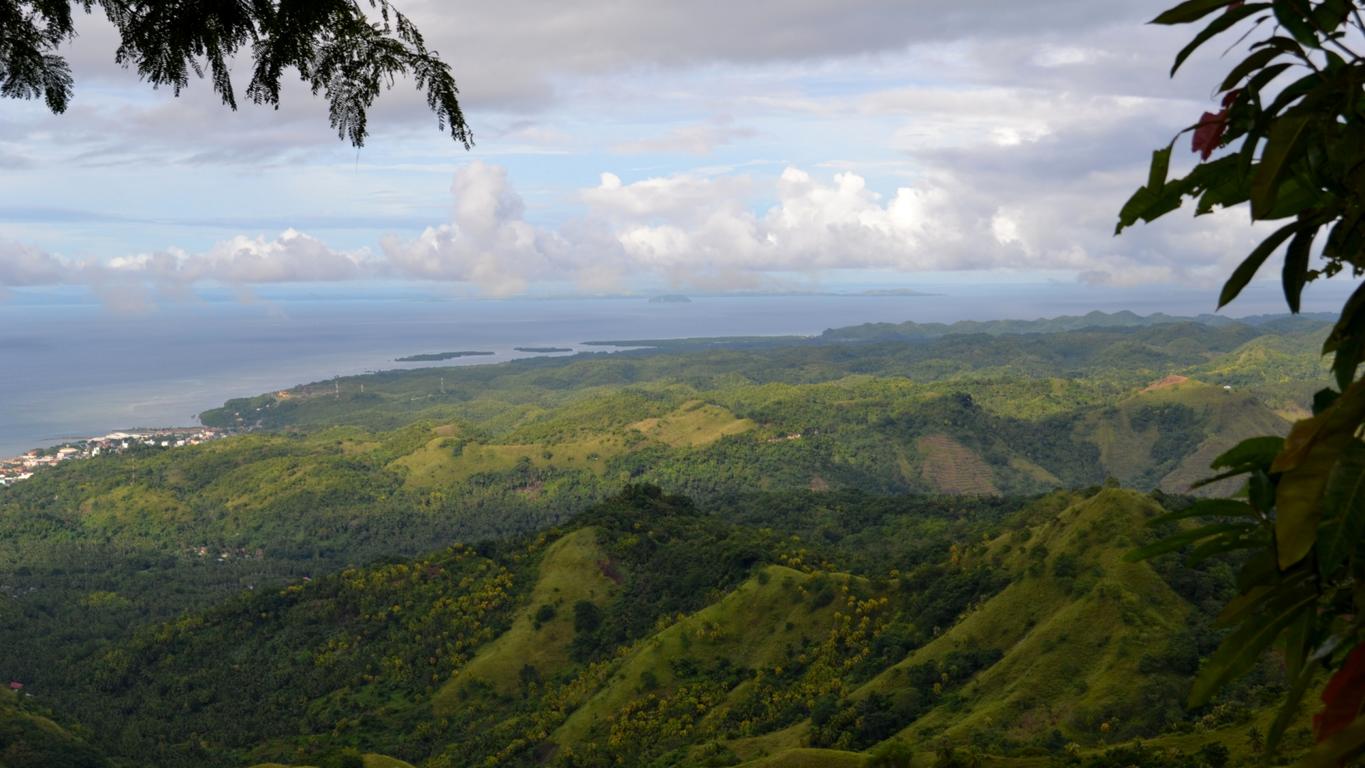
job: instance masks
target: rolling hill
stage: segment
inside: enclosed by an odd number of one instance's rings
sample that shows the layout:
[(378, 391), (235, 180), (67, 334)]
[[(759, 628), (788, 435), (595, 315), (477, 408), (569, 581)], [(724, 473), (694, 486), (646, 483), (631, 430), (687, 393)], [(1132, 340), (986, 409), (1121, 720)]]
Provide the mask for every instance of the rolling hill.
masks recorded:
[[(796, 504), (750, 499), (749, 522), (730, 522), (649, 487), (637, 487), (586, 512), (569, 527), (490, 547), (453, 549), (413, 561), (359, 569), (250, 598), (143, 633), (93, 666), (96, 689), (68, 697), (73, 713), (105, 712), (95, 743), (154, 757), (157, 765), (325, 764), (347, 751), (388, 756), (422, 766), (489, 765), (861, 765), (868, 755), (899, 741), (915, 752), (968, 751), (988, 764), (1021, 765), (1065, 750), (1088, 760), (1156, 738), (1196, 750), (1224, 742), (1235, 759), (1247, 758), (1245, 732), (1264, 715), (1243, 689), (1208, 711), (1185, 711), (1182, 692), (1207, 645), (1193, 641), (1209, 618), (1210, 599), (1230, 586), (1225, 569), (1187, 570), (1176, 560), (1131, 564), (1122, 558), (1162, 507), (1153, 497), (1115, 488), (1051, 494), (1005, 508), (948, 509), (848, 498), (824, 508), (815, 493)], [(864, 516), (860, 529), (830, 525), (846, 513)], [(904, 540), (879, 552), (865, 544)], [(1271, 664), (1261, 687), (1277, 685)]]
[(132, 451), (64, 465), (0, 492), (0, 670), (88, 729), (98, 750), (126, 763), (144, 757), (157, 765), (331, 764), (383, 757), (429, 768), (468, 764), (609, 766), (638, 752), (660, 766), (852, 764), (901, 738), (926, 760), (968, 751), (1020, 766), (1075, 744), (1073, 758), (1098, 761), (1109, 746), (1155, 740), (1188, 753), (1223, 740), (1241, 757), (1262, 700), (1280, 683), (1269, 667), (1250, 691), (1205, 713), (1182, 710), (1179, 689), (1215, 636), (1204, 624), (1230, 569), (1119, 563), (1157, 503), (1178, 503), (1214, 456), (1245, 435), (1282, 432), (1320, 383), (1320, 320), (1140, 318), (1120, 315), (981, 325), (865, 327), (811, 339), (680, 340), (637, 351), (376, 374), (322, 389), (311, 385), (231, 402), (204, 417), (245, 433), (193, 448)]

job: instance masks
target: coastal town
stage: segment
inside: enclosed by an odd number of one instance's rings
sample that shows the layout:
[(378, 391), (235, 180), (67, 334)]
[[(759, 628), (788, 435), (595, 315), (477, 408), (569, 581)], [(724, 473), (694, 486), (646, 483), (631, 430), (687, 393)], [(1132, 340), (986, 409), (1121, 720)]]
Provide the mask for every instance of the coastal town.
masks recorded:
[(102, 436), (71, 440), (45, 448), (31, 450), (17, 457), (0, 459), (0, 487), (11, 485), (30, 478), (34, 473), (67, 461), (92, 458), (101, 455), (138, 450), (157, 450), (196, 445), (226, 436), (226, 430), (203, 427), (184, 427), (180, 428), (163, 428), (113, 432)]

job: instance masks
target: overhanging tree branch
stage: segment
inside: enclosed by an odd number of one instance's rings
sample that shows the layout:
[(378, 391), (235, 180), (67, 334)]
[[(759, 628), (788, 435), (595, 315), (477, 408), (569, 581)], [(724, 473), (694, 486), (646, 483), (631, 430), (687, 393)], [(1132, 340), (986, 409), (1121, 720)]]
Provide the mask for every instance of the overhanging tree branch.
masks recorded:
[[(154, 87), (169, 86), (177, 96), (195, 78), (208, 80), (227, 108), (238, 109), (238, 95), (232, 79), (232, 63), (244, 49), (252, 59), (251, 78), (244, 92), (252, 102), (278, 108), (284, 72), (293, 68), (315, 95), (322, 95), (329, 104), (329, 121), (340, 137), (362, 147), (368, 134), (367, 116), (377, 97), (406, 75), (424, 95), (440, 129), (467, 148), (474, 141), (458, 101), (459, 91), (449, 66), (425, 42), (418, 28), (387, 0), (82, 0), (79, 5), (88, 14), (99, 6), (120, 35), (114, 59)], [(68, 63), (57, 50), (75, 37), (72, 3), (62, 0), (0, 0), (0, 96), (43, 100), (54, 113), (63, 113), (71, 101), (74, 85)]]

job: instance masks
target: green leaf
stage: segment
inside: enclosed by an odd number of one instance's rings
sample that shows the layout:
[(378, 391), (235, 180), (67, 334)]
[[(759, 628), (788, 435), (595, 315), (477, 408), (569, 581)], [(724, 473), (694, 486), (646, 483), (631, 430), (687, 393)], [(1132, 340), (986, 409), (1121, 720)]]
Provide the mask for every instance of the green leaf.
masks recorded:
[(1220, 86), (1219, 91), (1224, 92), (1231, 90), (1239, 84), (1253, 72), (1263, 67), (1283, 52), (1268, 48), (1264, 48), (1251, 54), (1231, 70)]
[(1282, 274), (1282, 280), (1285, 296), (1291, 312), (1300, 313), (1302, 291), (1307, 279), (1312, 243), (1317, 232), (1317, 226), (1309, 226), (1299, 228), (1287, 249)]
[(1280, 182), (1313, 119), (1310, 115), (1294, 115), (1278, 119), (1271, 128), (1266, 145), (1251, 186), (1251, 198), (1253, 218), (1264, 219), (1274, 204)]
[(1249, 3), (1240, 7), (1231, 8), (1213, 20), (1190, 41), (1177, 55), (1169, 74), (1174, 75), (1188, 58), (1192, 54), (1210, 39), (1226, 31), (1239, 22), (1270, 7), (1270, 3)]
[[(1262, 241), (1234, 271), (1225, 284), (1220, 294), (1218, 308), (1224, 307), (1237, 297), (1272, 253), (1301, 225), (1296, 221), (1282, 227)], [(1215, 467), (1219, 466), (1216, 462)]]
[(1266, 114), (1273, 117), (1277, 116), (1296, 102), (1317, 90), (1324, 83), (1321, 76), (1318, 72), (1314, 71), (1304, 75), (1285, 86), (1276, 94), (1275, 98), (1265, 110)]
[[(1245, 85), (1244, 90), (1257, 94), (1267, 85), (1294, 65), (1288, 62), (1270, 65), (1253, 75)], [(1281, 53), (1285, 52), (1275, 47)]]
[(1165, 186), (1168, 174), (1173, 144), (1165, 148), (1154, 151), (1149, 171), (1148, 188), (1154, 190), (1160, 189)]
[(1161, 515), (1150, 520), (1148, 524), (1154, 526), (1191, 518), (1202, 517), (1222, 517), (1260, 519), (1253, 507), (1244, 502), (1228, 499), (1204, 499), (1196, 502), (1186, 509)]
[(1115, 230), (1115, 235), (1121, 234), (1124, 229), (1134, 224), (1143, 217), (1143, 213), (1152, 207), (1155, 195), (1148, 187), (1144, 186), (1134, 192), (1122, 207), (1119, 213), (1119, 220)]
[(1261, 585), (1253, 587), (1229, 601), (1220, 611), (1214, 621), (1214, 626), (1219, 628), (1231, 626), (1240, 623), (1249, 615), (1260, 607), (1275, 594), (1271, 586)]
[(1294, 469), (1283, 473), (1276, 490), (1275, 540), (1280, 567), (1287, 568), (1303, 559), (1313, 547), (1317, 537), (1317, 529), (1322, 514), (1321, 499), (1328, 479), (1350, 435), (1336, 435), (1319, 443)]
[(1323, 30), (1332, 31), (1346, 22), (1353, 7), (1352, 3), (1347, 0), (1323, 0), (1313, 12), (1313, 24), (1318, 28)]
[(1365, 443), (1355, 440), (1344, 452), (1332, 471), (1323, 494), (1323, 520), (1317, 533), (1318, 561), (1320, 573), (1325, 577), (1332, 575), (1359, 544), (1365, 533)]
[[(1229, 154), (1213, 162), (1230, 161), (1234, 167), (1229, 171), (1205, 186), (1196, 209), (1196, 215), (1204, 215), (1212, 212), (1217, 208), (1228, 208), (1246, 202), (1249, 197), (1249, 186), (1240, 156), (1235, 154)], [(1212, 163), (1204, 163), (1199, 167), (1206, 167)]]
[(1246, 672), (1286, 627), (1296, 619), (1301, 611), (1311, 608), (1317, 597), (1312, 593), (1304, 594), (1290, 593), (1281, 595), (1263, 616), (1256, 616), (1246, 621), (1235, 631), (1226, 637), (1199, 672), (1189, 696), (1189, 706), (1194, 707), (1203, 706), (1228, 681)]
[(1191, 484), (1190, 489), (1192, 490), (1204, 487), (1223, 480), (1243, 475), (1248, 474), (1249, 470), (1245, 468), (1239, 468), (1204, 478)]
[(1260, 436), (1244, 440), (1214, 459), (1210, 466), (1215, 469), (1250, 466), (1268, 467), (1284, 447), (1284, 438), (1277, 436)]
[(1272, 480), (1267, 471), (1256, 469), (1251, 472), (1248, 481), (1246, 490), (1250, 503), (1263, 513), (1267, 513), (1274, 509), (1276, 501), (1277, 480)]
[(1338, 385), (1343, 388), (1347, 387), (1354, 381), (1356, 372), (1360, 364), (1365, 357), (1365, 333), (1358, 332), (1339, 342), (1336, 348), (1332, 366)]
[(1297, 678), (1306, 666), (1311, 648), (1315, 623), (1315, 611), (1305, 611), (1287, 628), (1284, 646), (1284, 658), (1290, 678)]
[(1241, 592), (1247, 592), (1256, 586), (1271, 583), (1280, 576), (1273, 552), (1268, 549), (1249, 555), (1238, 574), (1236, 580), (1237, 589)]
[(1307, 3), (1299, 0), (1276, 0), (1273, 4), (1276, 19), (1300, 44), (1314, 48), (1320, 48), (1321, 44), (1309, 17), (1303, 11), (1312, 12)]
[(1296, 422), (1287, 437), (1284, 449), (1276, 458), (1271, 470), (1279, 473), (1275, 498), (1276, 511), (1275, 530), (1276, 550), (1280, 567), (1285, 570), (1306, 556), (1316, 541), (1317, 526), (1322, 514), (1321, 499), (1332, 470), (1345, 451), (1355, 442), (1354, 434), (1365, 419), (1365, 382), (1356, 382), (1336, 399), (1331, 406), (1311, 418)]
[[(1298, 713), (1299, 706), (1308, 688), (1315, 676), (1317, 668), (1312, 665), (1306, 665), (1293, 680), (1289, 691), (1268, 731), (1266, 738), (1266, 747), (1268, 752), (1273, 754), (1288, 727)], [(1311, 616), (1310, 612), (1305, 614)]]
[(1229, 533), (1240, 533), (1246, 529), (1245, 525), (1226, 523), (1216, 523), (1185, 531), (1166, 537), (1153, 543), (1128, 552), (1124, 557), (1125, 561), (1134, 562), (1149, 559), (1158, 555), (1182, 549), (1195, 542), (1217, 535)]
[(1275, 220), (1299, 215), (1311, 208), (1321, 207), (1325, 196), (1321, 190), (1315, 189), (1291, 176), (1282, 181), (1276, 194), (1274, 203), (1269, 210), (1264, 213), (1263, 220)]
[(1354, 379), (1354, 375), (1362, 356), (1362, 342), (1365, 338), (1365, 311), (1365, 283), (1361, 283), (1353, 292), (1341, 309), (1338, 320), (1322, 347), (1322, 354), (1337, 353), (1332, 367), (1337, 376), (1339, 386), (1344, 390)]
[(1187, 559), (1187, 563), (1193, 567), (1213, 557), (1235, 551), (1251, 549), (1259, 550), (1267, 546), (1269, 542), (1268, 537), (1264, 535), (1259, 527), (1251, 526), (1242, 526), (1243, 532), (1238, 535), (1224, 535), (1210, 539), (1199, 544), (1192, 549)]
[(1145, 186), (1136, 191), (1121, 209), (1115, 235), (1121, 233), (1123, 229), (1134, 224), (1139, 220), (1150, 222), (1159, 217), (1176, 209), (1180, 206), (1186, 186), (1183, 180), (1166, 183), (1162, 188), (1155, 190)]
[(1311, 410), (1315, 416), (1321, 414), (1333, 405), (1340, 397), (1340, 393), (1328, 387), (1320, 390), (1314, 393)]
[(1172, 25), (1188, 23), (1196, 21), (1213, 12), (1231, 4), (1235, 0), (1188, 0), (1160, 14), (1149, 23), (1165, 25)]

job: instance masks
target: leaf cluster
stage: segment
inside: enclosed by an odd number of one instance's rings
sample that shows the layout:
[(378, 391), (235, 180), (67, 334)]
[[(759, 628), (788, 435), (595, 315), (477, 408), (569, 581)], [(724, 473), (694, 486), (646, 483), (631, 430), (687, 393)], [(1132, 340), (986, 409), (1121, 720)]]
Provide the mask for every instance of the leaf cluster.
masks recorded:
[[(1358, 49), (1365, 22), (1357, 0), (1187, 0), (1159, 15), (1154, 24), (1204, 24), (1176, 58), (1172, 74), (1196, 51), (1218, 36), (1240, 31), (1245, 54), (1218, 85), (1223, 107), (1187, 129), (1203, 161), (1182, 177), (1170, 178), (1172, 144), (1154, 152), (1148, 180), (1121, 209), (1118, 230), (1169, 214), (1187, 198), (1196, 199), (1196, 216), (1245, 203), (1254, 221), (1281, 221), (1244, 259), (1223, 286), (1219, 307), (1232, 302), (1271, 257), (1282, 252), (1281, 282), (1289, 309), (1298, 313), (1305, 284), (1344, 273), (1359, 279), (1365, 272), (1365, 58)], [(1227, 605), (1218, 621), (1231, 630), (1193, 685), (1191, 704), (1205, 704), (1220, 687), (1248, 670), (1270, 646), (1281, 643), (1290, 680), (1289, 694), (1267, 737), (1273, 748), (1322, 668), (1345, 674), (1347, 654), (1365, 638), (1360, 609), (1365, 590), (1365, 446), (1359, 437), (1365, 420), (1365, 383), (1356, 379), (1365, 350), (1365, 287), (1362, 283), (1347, 301), (1321, 352), (1332, 355), (1336, 389), (1324, 389), (1314, 398), (1314, 415), (1295, 424), (1286, 438), (1268, 437), (1247, 440), (1214, 462), (1218, 480), (1237, 476), (1247, 481), (1242, 500), (1203, 501), (1161, 523), (1203, 520), (1133, 554), (1136, 558), (1189, 548), (1193, 561), (1237, 551), (1249, 555), (1238, 579), (1240, 594)], [(1318, 722), (1319, 747), (1309, 756), (1309, 764), (1332, 765), (1365, 749), (1365, 721), (1357, 699), (1342, 728)], [(1339, 706), (1330, 684), (1323, 698), (1329, 710)]]
[(74, 82), (68, 62), (58, 49), (76, 36), (72, 8), (79, 7), (89, 14), (100, 8), (119, 34), (114, 60), (156, 87), (169, 86), (177, 96), (193, 77), (208, 80), (225, 105), (237, 110), (239, 93), (232, 80), (233, 63), (240, 53), (251, 57), (251, 78), (242, 93), (254, 103), (278, 108), (285, 71), (293, 69), (315, 95), (322, 94), (329, 104), (329, 121), (340, 137), (360, 147), (369, 133), (367, 114), (377, 97), (401, 76), (407, 76), (423, 94), (440, 127), (467, 148), (473, 139), (458, 102), (458, 89), (448, 64), (428, 47), (419, 29), (387, 0), (233, 0), (229, 2), (190, 3), (161, 0), (0, 0), (0, 95), (12, 98), (42, 98), (54, 114), (66, 111), (72, 97)]

